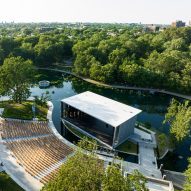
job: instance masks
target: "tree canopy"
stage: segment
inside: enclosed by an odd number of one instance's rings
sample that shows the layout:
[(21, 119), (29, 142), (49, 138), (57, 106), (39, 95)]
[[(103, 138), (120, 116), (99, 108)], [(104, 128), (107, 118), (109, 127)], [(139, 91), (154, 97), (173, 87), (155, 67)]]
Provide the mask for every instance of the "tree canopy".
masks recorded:
[(30, 90), (29, 92), (30, 83), (33, 77), (34, 73), (34, 68), (31, 60), (24, 60), (23, 58), (19, 57), (11, 57), (6, 59), (5, 59), (3, 64), (0, 68), (0, 94), (3, 95), (11, 96), (12, 100), (18, 103), (20, 103), (25, 100), (30, 96)]
[(39, 67), (50, 67), (55, 63), (63, 63), (69, 58), (74, 59), (73, 70), (76, 74), (91, 78), (102, 82), (118, 84), (125, 84), (131, 86), (136, 86), (166, 89), (184, 93), (191, 93), (191, 27), (175, 28), (169, 28), (160, 32), (144, 32), (142, 25), (132, 25), (132, 26), (116, 24), (93, 24), (82, 27), (77, 24), (51, 24), (45, 24), (26, 24), (10, 25), (0, 28), (1, 37), (0, 38), (0, 64), (2, 64), (6, 58), (14, 56), (15, 57), (20, 56), (26, 59), (32, 60), (35, 65)]
[(183, 103), (181, 103), (174, 99), (172, 99), (172, 100), (165, 116), (164, 124), (166, 122), (170, 124), (170, 131), (175, 137), (177, 141), (181, 141), (186, 137), (190, 135), (191, 125), (191, 107), (188, 100)]
[(87, 153), (85, 153), (80, 149), (72, 156), (68, 158), (66, 162), (62, 166), (57, 175), (46, 185), (42, 189), (42, 191), (57, 191), (61, 190), (80, 191), (88, 190), (97, 191), (134, 191), (135, 189), (138, 191), (149, 191), (146, 187), (146, 178), (142, 174), (137, 171), (128, 176), (124, 177), (120, 168), (120, 164), (115, 164), (117, 163), (112, 162), (112, 164), (107, 166), (106, 171), (104, 168), (104, 161), (99, 159), (95, 153), (96, 142), (90, 143), (87, 139), (80, 141), (79, 146), (82, 146), (82, 148), (86, 148), (90, 151)]
[(189, 162), (188, 168), (185, 173), (186, 177), (186, 179), (184, 187), (184, 191), (191, 191), (191, 159), (190, 157)]

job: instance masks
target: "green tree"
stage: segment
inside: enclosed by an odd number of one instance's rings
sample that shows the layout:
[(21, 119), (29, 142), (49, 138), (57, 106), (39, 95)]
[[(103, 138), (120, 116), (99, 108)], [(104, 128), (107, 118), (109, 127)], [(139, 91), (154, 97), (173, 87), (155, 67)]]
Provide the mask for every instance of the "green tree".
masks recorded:
[(0, 39), (0, 46), (3, 50), (3, 53), (6, 58), (14, 49), (14, 48), (18, 47), (18, 42), (16, 42), (14, 38), (6, 38), (8, 37)]
[(29, 89), (31, 81), (33, 78), (34, 70), (33, 66), (32, 61), (28, 60), (24, 60), (23, 58), (19, 57), (6, 58), (3, 64), (0, 68), (0, 94), (2, 95), (6, 95), (11, 96), (11, 97), (16, 103), (20, 103), (25, 100), (30, 96), (30, 92)]
[[(75, 155), (68, 158), (61, 168), (57, 176), (46, 185), (43, 187), (42, 191), (63, 191), (61, 190), (68, 191), (83, 191), (87, 190), (94, 191), (134, 191), (135, 189), (138, 191), (147, 191), (146, 186), (146, 180), (143, 175), (142, 175), (137, 171), (133, 172), (131, 175), (124, 177), (120, 168), (120, 164), (117, 164), (113, 161), (111, 165), (107, 166), (106, 172), (104, 166), (104, 161), (100, 160), (97, 156), (95, 150), (97, 147), (96, 142), (92, 142), (88, 139), (83, 139), (85, 140), (80, 141), (78, 145), (82, 148), (75, 152)], [(84, 151), (86, 151), (81, 149), (87, 149), (90, 151), (85, 154)]]
[(186, 179), (184, 187), (184, 191), (191, 191), (191, 159), (190, 157), (189, 162), (188, 168), (185, 173), (186, 177)]
[(149, 57), (145, 62), (145, 67), (146, 67), (152, 70), (161, 72), (164, 74), (168, 74), (171, 72), (173, 72), (180, 73), (181, 71), (184, 67), (187, 60), (187, 55), (182, 53), (182, 52), (177, 50), (173, 50), (171, 51), (166, 51), (160, 54), (155, 51), (151, 53)]
[(185, 67), (182, 71), (181, 77), (182, 75), (182, 80), (180, 82), (182, 87), (184, 91), (189, 92), (191, 92), (191, 63), (187, 63)]
[(163, 149), (167, 147), (167, 143), (166, 136), (164, 133), (162, 133), (158, 135), (158, 142), (157, 140), (158, 144), (158, 147), (162, 149), (160, 150), (165, 150)]
[(101, 182), (103, 175), (103, 162), (99, 160), (93, 155), (89, 155), (83, 154), (84, 153), (78, 151), (75, 155), (69, 158), (68, 159), (66, 163), (64, 163), (59, 172), (57, 177), (53, 180), (48, 183), (42, 190), (45, 191), (57, 191), (61, 190), (70, 191), (86, 191), (84, 190), (91, 191), (99, 191), (101, 187)]
[(131, 190), (134, 191), (134, 190), (139, 191), (149, 191), (147, 187), (146, 186), (147, 181), (145, 177), (137, 170), (135, 170), (130, 176), (129, 174), (129, 179), (131, 187)]
[(103, 180), (102, 183), (102, 190), (105, 191), (131, 191), (130, 186), (130, 184), (128, 178), (123, 176), (119, 167), (117, 164), (113, 164), (109, 166), (108, 166)]
[(164, 123), (169, 123), (171, 127), (170, 130), (171, 133), (175, 136), (177, 141), (181, 141), (190, 134), (191, 124), (191, 106), (189, 106), (189, 102), (187, 101), (186, 101), (183, 103), (179, 103), (177, 100), (173, 99), (170, 104), (170, 105), (167, 110), (167, 114), (166, 112)]
[(164, 45), (165, 48), (169, 50), (176, 50), (185, 51), (187, 47), (184, 39), (182, 38), (177, 38), (179, 39), (174, 39), (171, 41), (167, 41)]

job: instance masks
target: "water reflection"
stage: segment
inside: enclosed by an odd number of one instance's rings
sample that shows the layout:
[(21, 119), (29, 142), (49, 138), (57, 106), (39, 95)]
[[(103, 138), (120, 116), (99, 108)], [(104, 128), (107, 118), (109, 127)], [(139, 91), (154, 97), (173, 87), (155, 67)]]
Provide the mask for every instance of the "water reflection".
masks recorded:
[[(37, 95), (39, 96), (43, 93), (49, 92), (52, 101), (54, 105), (53, 117), (53, 121), (55, 125), (59, 132), (61, 131), (60, 126), (60, 100), (85, 91), (91, 91), (107, 97), (121, 102), (143, 110), (143, 111), (138, 117), (138, 121), (142, 122), (146, 122), (150, 124), (152, 129), (155, 129), (166, 134), (169, 134), (169, 127), (162, 124), (166, 110), (172, 98), (172, 96), (165, 95), (157, 93), (155, 94), (146, 93), (142, 93), (138, 91), (128, 90), (124, 90), (110, 89), (96, 86), (73, 77), (60, 73), (49, 71), (38, 71), (35, 77), (35, 82), (31, 90), (33, 96)], [(190, 149), (191, 139), (187, 139), (187, 140), (180, 144), (176, 149), (173, 156), (175, 158), (176, 155), (176, 163), (173, 163), (173, 169), (181, 171), (185, 170), (187, 163), (187, 157), (191, 156)], [(51, 87), (44, 89), (40, 89), (36, 84), (41, 80), (47, 80), (51, 82)], [(167, 163), (168, 162), (168, 158), (164, 161), (167, 165), (164, 167), (172, 169)], [(170, 160), (172, 159), (172, 156), (169, 156)]]

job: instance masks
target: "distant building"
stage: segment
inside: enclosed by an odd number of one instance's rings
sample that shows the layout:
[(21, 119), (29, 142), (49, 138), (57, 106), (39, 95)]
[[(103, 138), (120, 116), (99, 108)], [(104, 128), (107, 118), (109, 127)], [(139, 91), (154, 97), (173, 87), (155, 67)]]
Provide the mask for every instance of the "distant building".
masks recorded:
[(172, 27), (177, 27), (177, 28), (181, 27), (185, 27), (186, 23), (180, 20), (176, 20), (178, 21), (172, 22), (172, 26), (171, 24)]
[(189, 22), (189, 26), (191, 26), (191, 19)]
[(56, 29), (56, 27), (40, 27), (39, 30), (40, 34), (41, 33), (52, 31)]
[(158, 32), (160, 29), (160, 27), (156, 25), (150, 24), (152, 25), (146, 25), (144, 29), (145, 32)]

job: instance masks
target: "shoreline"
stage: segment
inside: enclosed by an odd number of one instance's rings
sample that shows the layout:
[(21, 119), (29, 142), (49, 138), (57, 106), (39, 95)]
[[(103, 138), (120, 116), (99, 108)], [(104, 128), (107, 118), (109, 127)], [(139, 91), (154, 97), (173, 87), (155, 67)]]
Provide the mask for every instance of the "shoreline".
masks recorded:
[(153, 93), (157, 92), (158, 93), (166, 94), (172, 96), (179, 97), (184, 99), (191, 100), (191, 95), (187, 95), (178, 93), (165, 90), (161, 89), (149, 88), (137, 87), (129, 86), (117, 85), (113, 85), (107, 84), (93, 80), (89, 78), (84, 78), (86, 77), (79, 76), (71, 72), (63, 70), (58, 69), (44, 68), (38, 68), (38, 67), (35, 69), (43, 70), (59, 72), (68, 74), (73, 76), (77, 78), (92, 84), (108, 88), (120, 89), (129, 90), (146, 91), (152, 92)]

